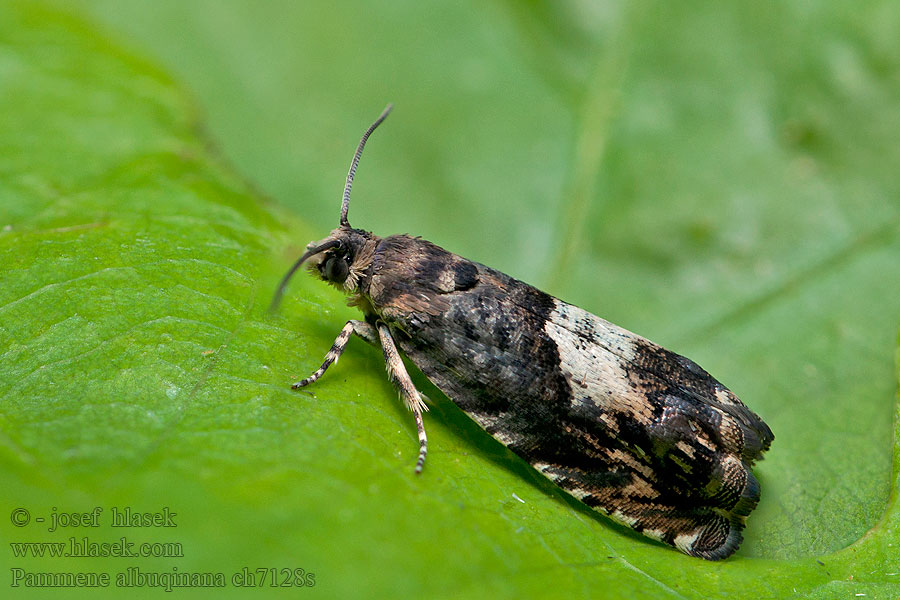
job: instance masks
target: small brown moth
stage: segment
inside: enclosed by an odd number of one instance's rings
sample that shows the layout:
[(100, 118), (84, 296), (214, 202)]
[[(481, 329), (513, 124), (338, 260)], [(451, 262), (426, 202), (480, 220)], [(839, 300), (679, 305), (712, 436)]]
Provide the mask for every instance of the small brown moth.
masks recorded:
[(341, 354), (352, 333), (382, 348), (388, 371), (417, 422), (420, 450), (415, 472), (421, 472), (428, 448), (422, 414), (427, 408), (406, 371), (400, 350), (445, 394), (493, 436), (577, 499), (644, 534), (696, 557), (712, 560), (725, 559), (739, 547), (744, 520), (758, 503), (761, 490), (750, 468), (775, 439), (769, 427), (731, 392), (691, 360), (491, 268), (449, 252), (428, 241), (407, 235), (380, 236), (350, 226), (348, 219), (350, 192), (360, 156), (369, 136), (391, 111), (390, 105), (362, 136), (347, 176), (338, 227), (322, 240), (311, 243), (284, 277), (271, 304), (276, 308), (291, 276), (308, 260), (311, 273), (344, 291), (365, 319), (347, 321), (318, 370), (292, 386), (296, 389), (314, 383)]

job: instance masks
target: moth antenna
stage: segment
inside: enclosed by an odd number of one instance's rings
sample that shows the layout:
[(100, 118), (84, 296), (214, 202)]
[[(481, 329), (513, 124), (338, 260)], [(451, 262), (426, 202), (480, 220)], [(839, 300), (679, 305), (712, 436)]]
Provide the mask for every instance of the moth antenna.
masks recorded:
[(289, 281), (293, 275), (308, 258), (323, 251), (336, 247), (340, 245), (340, 241), (336, 240), (331, 240), (311, 249), (307, 250), (294, 264), (282, 279), (277, 289), (269, 308), (270, 313), (276, 311), (280, 303), (281, 299)]
[(371, 124), (362, 137), (351, 164), (347, 177), (343, 195), (340, 219), (340, 226), (345, 227), (349, 227), (348, 215), (349, 207), (350, 195), (354, 177), (363, 150), (368, 139), (371, 134), (384, 120), (392, 110), (394, 104), (388, 104), (379, 117)]

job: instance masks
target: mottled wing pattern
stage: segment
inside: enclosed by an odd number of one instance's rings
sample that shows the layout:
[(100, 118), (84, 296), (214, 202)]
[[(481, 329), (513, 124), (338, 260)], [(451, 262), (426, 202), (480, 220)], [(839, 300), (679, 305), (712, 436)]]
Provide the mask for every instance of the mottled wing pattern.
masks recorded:
[(749, 467), (770, 445), (774, 435), (761, 419), (747, 408), (731, 392), (692, 361), (580, 309), (557, 300), (555, 309), (544, 330), (560, 350), (561, 368), (570, 384), (572, 402), (569, 417), (572, 429), (585, 438), (587, 450), (602, 456), (610, 472), (621, 475), (620, 485), (582, 487), (579, 482), (588, 474), (568, 465), (535, 466), (577, 497), (646, 535), (675, 546), (684, 552), (710, 559), (725, 558), (739, 546), (744, 519), (757, 504), (761, 490)]
[(382, 239), (376, 252), (368, 295), (376, 313), (389, 325), (399, 346), (435, 385), (495, 437), (576, 498), (640, 532), (696, 556), (715, 560), (729, 556), (740, 544), (744, 518), (756, 506), (761, 491), (749, 467), (770, 445), (774, 435), (762, 420), (698, 365), (645, 339), (490, 268), (452, 254), (428, 242), (407, 236), (393, 236)]

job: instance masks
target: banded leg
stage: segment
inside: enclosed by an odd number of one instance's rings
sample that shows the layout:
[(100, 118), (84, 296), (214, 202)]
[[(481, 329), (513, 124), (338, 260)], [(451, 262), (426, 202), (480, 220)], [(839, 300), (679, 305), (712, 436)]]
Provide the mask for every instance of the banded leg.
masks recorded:
[(330, 365), (337, 362), (345, 347), (352, 333), (354, 333), (368, 342), (374, 345), (378, 345), (378, 336), (373, 326), (363, 321), (357, 320), (349, 320), (345, 325), (335, 340), (331, 348), (327, 354), (323, 363), (312, 375), (291, 385), (292, 389), (298, 389), (306, 386), (314, 382), (323, 375)]
[(381, 322), (377, 327), (389, 376), (397, 386), (406, 406), (413, 412), (416, 422), (420, 449), (415, 471), (418, 475), (422, 472), (427, 452), (427, 440), (422, 413), (428, 410), (407, 372), (387, 326)]

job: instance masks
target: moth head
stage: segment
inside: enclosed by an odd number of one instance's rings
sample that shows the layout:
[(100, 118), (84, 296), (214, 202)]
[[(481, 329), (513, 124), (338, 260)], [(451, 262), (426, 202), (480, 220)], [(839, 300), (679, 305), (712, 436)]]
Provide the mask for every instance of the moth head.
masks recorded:
[(359, 292), (359, 284), (366, 275), (366, 271), (372, 262), (377, 238), (369, 232), (342, 226), (331, 232), (329, 236), (323, 240), (310, 243), (307, 247), (309, 271), (321, 279), (349, 293)]
[(358, 145), (346, 179), (342, 200), (339, 227), (332, 231), (327, 238), (307, 245), (307, 250), (295, 263), (283, 278), (273, 299), (270, 310), (276, 309), (291, 277), (308, 260), (310, 271), (325, 281), (345, 290), (350, 293), (358, 292), (366, 270), (374, 259), (374, 250), (377, 238), (371, 233), (350, 227), (348, 218), (350, 195), (353, 181), (363, 149), (370, 135), (384, 120), (393, 108), (390, 103), (377, 119), (367, 129)]

